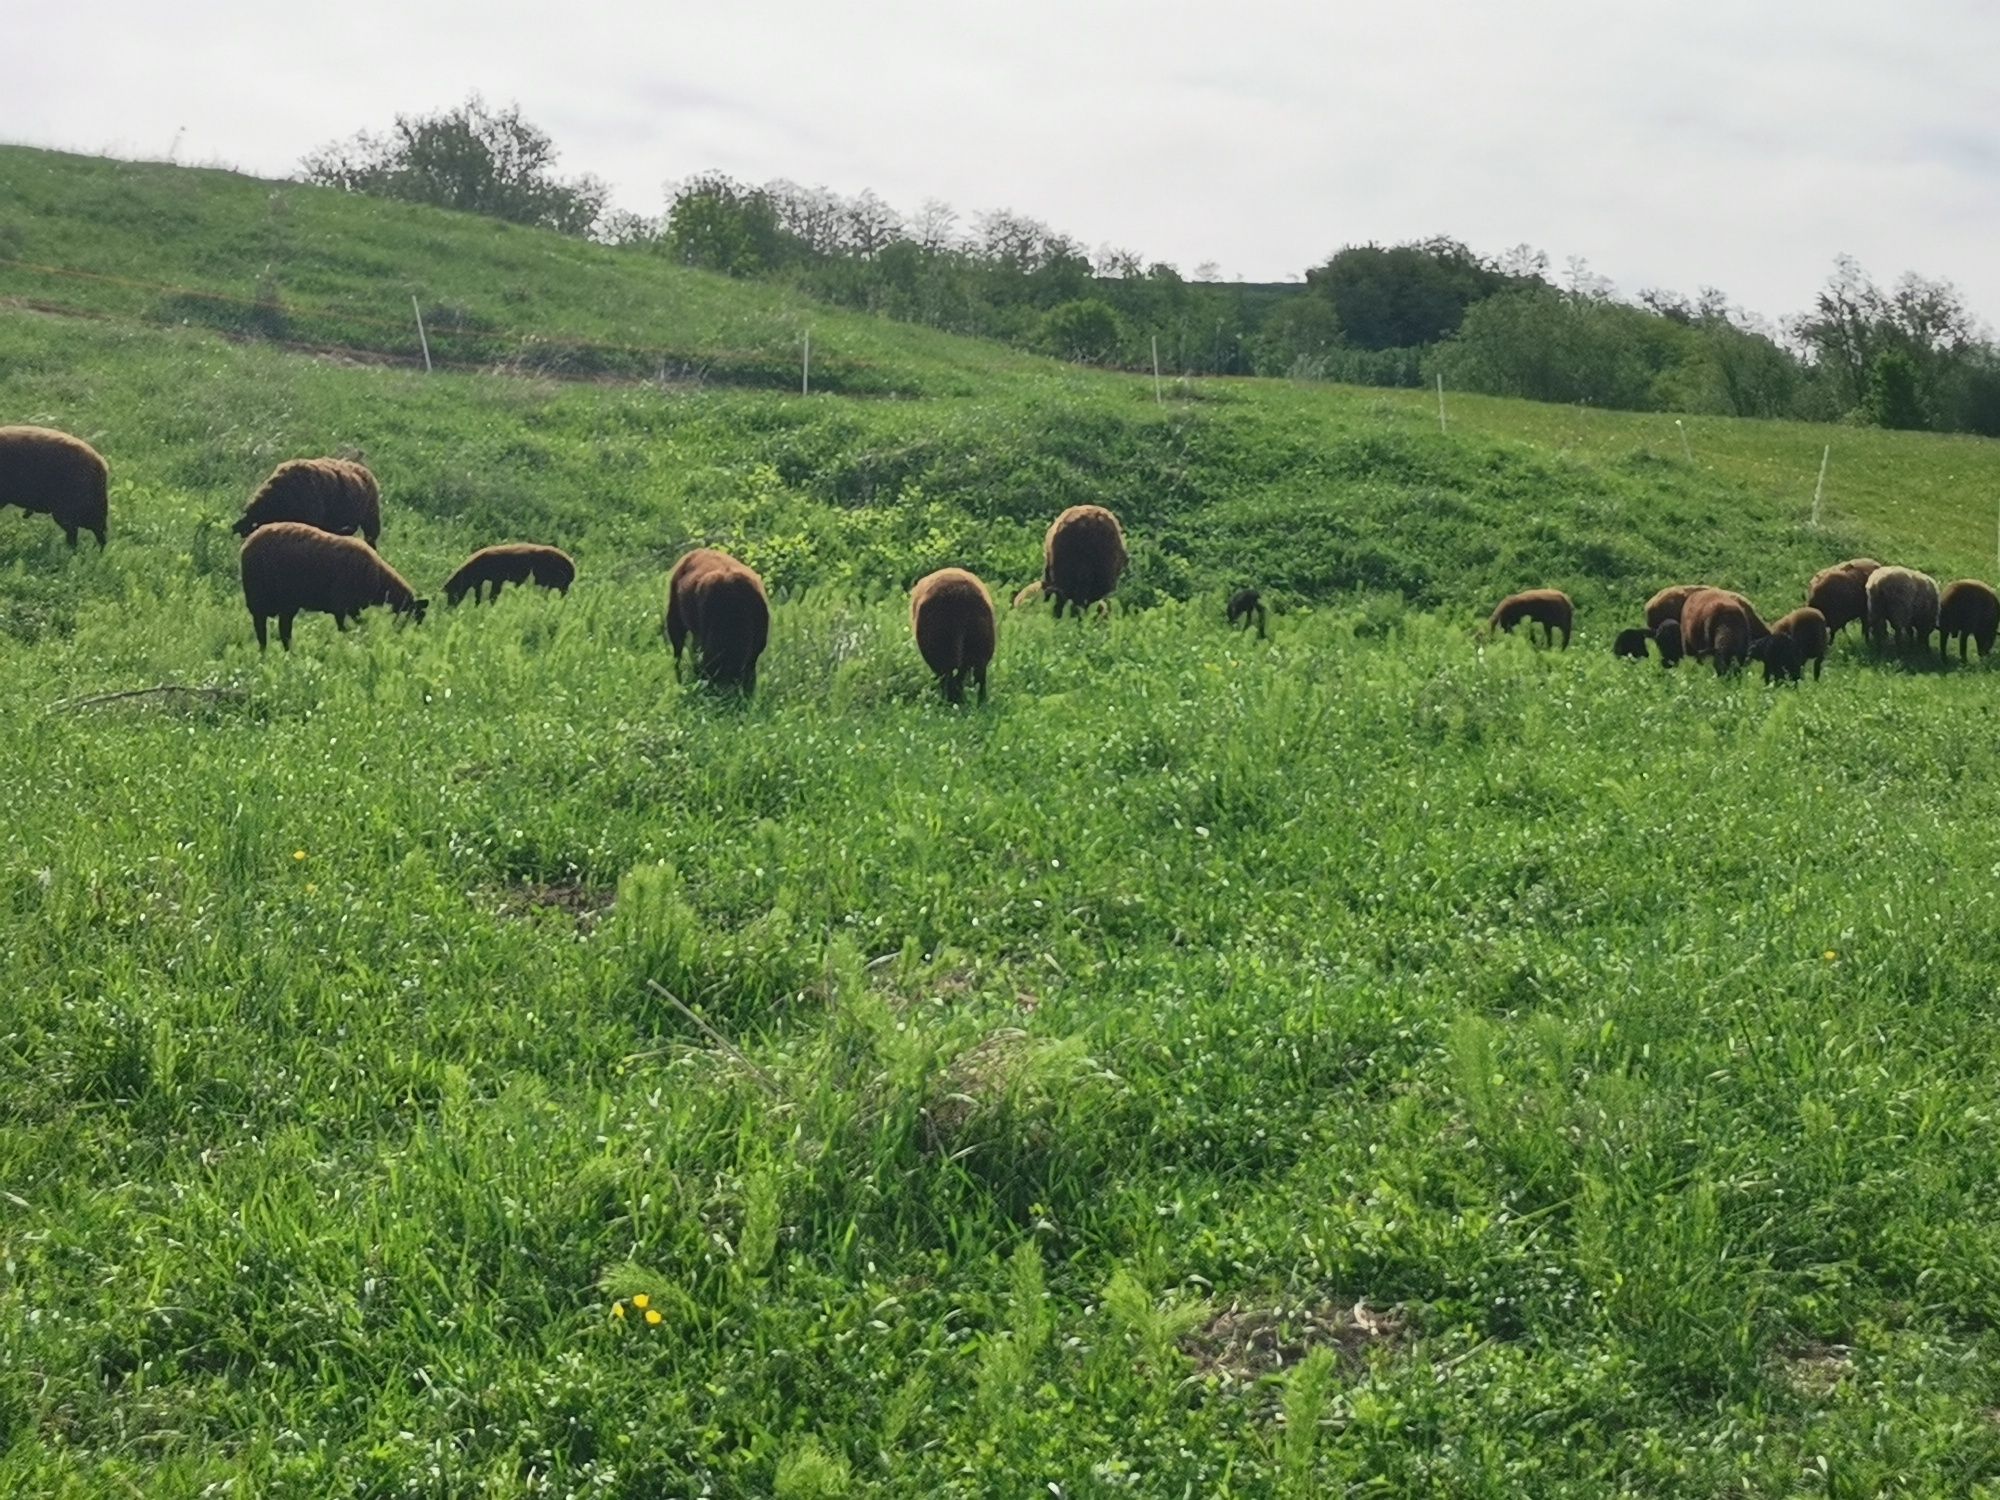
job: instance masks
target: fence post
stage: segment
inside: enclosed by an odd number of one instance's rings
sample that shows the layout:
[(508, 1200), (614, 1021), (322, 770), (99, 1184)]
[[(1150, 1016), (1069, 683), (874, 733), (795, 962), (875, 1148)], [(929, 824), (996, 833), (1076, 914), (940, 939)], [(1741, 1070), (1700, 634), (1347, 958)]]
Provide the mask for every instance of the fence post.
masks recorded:
[(802, 365), (802, 396), (809, 396), (810, 390), (810, 364), (811, 342), (810, 328), (805, 329)]
[(1446, 411), (1442, 373), (1440, 370), (1436, 376), (1436, 385), (1438, 401), (1438, 409), (1441, 435), (1447, 433)]
[(1155, 333), (1151, 340), (1153, 371), (1155, 384), (1156, 404), (1163, 404), (1157, 335)]
[(427, 339), (416, 295), (412, 293), (411, 300), (427, 373), (432, 373), (433, 367)]
[(1821, 514), (1821, 501), (1824, 483), (1830, 458), (1830, 443), (1824, 446), (1821, 466), (1813, 497), (1811, 516), (1811, 525), (1816, 529), (1820, 526)]

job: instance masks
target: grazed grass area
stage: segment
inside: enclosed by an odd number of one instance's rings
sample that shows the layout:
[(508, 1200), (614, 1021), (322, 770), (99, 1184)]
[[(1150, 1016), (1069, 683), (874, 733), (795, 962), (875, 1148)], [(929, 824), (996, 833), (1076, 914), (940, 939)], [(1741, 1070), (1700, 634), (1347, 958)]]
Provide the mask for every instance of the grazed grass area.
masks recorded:
[[(0, 414), (84, 432), (113, 460), (112, 546), (70, 554), (46, 519), (0, 515), (0, 941), (13, 995), (0, 1009), (0, 1494), (514, 1495), (1976, 1493), (2000, 1480), (1995, 959), (2000, 830), (1990, 674), (1837, 649), (1825, 681), (1785, 690), (1613, 661), (1605, 645), (1656, 581), (1711, 574), (1779, 603), (1819, 561), (1870, 545), (1948, 573), (1980, 562), (1952, 526), (1849, 508), (1819, 537), (1747, 466), (1766, 427), (1701, 426), (1695, 467), (1614, 420), (1487, 402), (1439, 437), (1432, 413), (1369, 393), (1231, 385), (1159, 408), (1133, 383), (995, 367), (979, 393), (888, 404), (352, 370), (214, 337), (0, 315)], [(278, 457), (361, 446), (385, 488), (384, 554), (431, 590), (474, 545), (519, 536), (561, 542), (579, 557), (577, 588), (340, 634), (308, 616), (290, 656), (253, 649), (225, 524)], [(901, 588), (938, 562), (967, 562), (1001, 589), (1033, 577), (1046, 516), (1077, 499), (1113, 504), (1133, 530), (1132, 608), (1101, 625), (1006, 613), (989, 706), (947, 711), (910, 645)], [(741, 545), (780, 593), (773, 644), (747, 707), (676, 685), (656, 631), (665, 565), (694, 538)], [(1529, 581), (1571, 588), (1584, 630), (1568, 654), (1468, 640), (1496, 593)], [(1881, 439), (1879, 472), (1941, 497), (1974, 446)], [(1268, 644), (1223, 629), (1222, 589), (1254, 579), (1281, 603)], [(230, 689), (76, 706), (78, 697), (169, 682)]]

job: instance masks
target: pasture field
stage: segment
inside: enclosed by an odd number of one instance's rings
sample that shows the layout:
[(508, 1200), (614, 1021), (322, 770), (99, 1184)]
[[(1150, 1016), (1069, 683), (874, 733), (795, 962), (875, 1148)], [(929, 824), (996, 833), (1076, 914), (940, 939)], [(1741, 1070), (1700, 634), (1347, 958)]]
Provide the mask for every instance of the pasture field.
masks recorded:
[[(1870, 547), (1940, 574), (1987, 573), (1992, 444), (1703, 421), (1687, 462), (1670, 420), (1454, 400), (1451, 432), (1403, 396), (1230, 382), (1172, 394), (903, 329), (916, 396), (900, 401), (366, 368), (218, 334), (0, 307), (0, 415), (88, 436), (112, 461), (111, 547), (70, 553), (47, 518), (0, 512), (0, 1282), (0, 1493), (42, 1496), (1966, 1495), (2000, 1493), (1999, 668), (1873, 657), (1850, 638), (1798, 689), (1614, 661), (1608, 641), (1657, 583), (1713, 575), (1776, 612), (1817, 565)], [(361, 449), (384, 485), (383, 553), (434, 601), (422, 626), (301, 617), (292, 653), (255, 651), (226, 526), (278, 458)], [(1081, 624), (1004, 611), (989, 705), (947, 710), (909, 642), (904, 589), (940, 563), (973, 566), (1002, 598), (1035, 574), (1046, 518), (1086, 499), (1118, 509), (1134, 544), (1126, 610)], [(766, 573), (779, 602), (756, 698), (742, 705), (676, 682), (658, 631), (665, 568), (693, 540), (732, 546)], [(575, 589), (445, 609), (441, 581), (478, 544), (552, 540), (579, 559)], [(1579, 599), (1576, 647), (1475, 646), (1469, 628), (1505, 590), (1547, 582)], [(1223, 592), (1253, 580), (1278, 604), (1268, 643), (1223, 628)], [(1825, 529), (1802, 525), (1820, 441), (1837, 445)], [(470, 222), (396, 209), (443, 239)], [(348, 200), (306, 194), (336, 229)]]

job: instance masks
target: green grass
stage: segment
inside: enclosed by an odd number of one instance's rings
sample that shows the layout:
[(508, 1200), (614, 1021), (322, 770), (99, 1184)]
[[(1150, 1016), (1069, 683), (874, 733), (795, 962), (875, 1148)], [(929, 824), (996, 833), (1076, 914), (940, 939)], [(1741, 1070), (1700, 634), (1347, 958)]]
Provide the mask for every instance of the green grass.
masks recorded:
[[(45, 518), (0, 514), (0, 899), (0, 1494), (561, 1495), (1975, 1494), (2000, 1485), (2000, 1034), (1994, 1029), (2000, 814), (1990, 675), (1837, 647), (1824, 682), (1783, 690), (1613, 661), (1608, 640), (1658, 582), (1711, 575), (1778, 607), (1819, 563), (1866, 547), (1946, 573), (1980, 571), (1990, 445), (1701, 421), (1689, 465), (1668, 420), (1455, 400), (1451, 434), (1401, 396), (1227, 382), (1154, 403), (1149, 385), (1017, 360), (903, 330), (916, 399), (888, 402), (355, 368), (214, 332), (0, 311), (0, 415), (87, 434), (113, 463), (112, 546), (71, 554)], [(307, 616), (292, 654), (255, 652), (225, 525), (278, 458), (360, 447), (385, 489), (384, 554), (429, 591), (477, 544), (556, 540), (579, 557), (577, 588), (339, 633)], [(902, 589), (938, 563), (970, 564), (1002, 591), (1034, 576), (1046, 517), (1089, 498), (1126, 516), (1135, 571), (1109, 624), (1006, 613), (987, 707), (947, 710), (910, 643)], [(738, 545), (779, 593), (772, 648), (748, 706), (677, 685), (657, 630), (665, 566), (694, 539)], [(1468, 638), (1500, 591), (1546, 581), (1578, 596), (1583, 629), (1568, 654)], [(469, 223), (291, 190), (352, 234), (481, 238)], [(1222, 590), (1260, 581), (1280, 603), (1268, 644), (1222, 627)], [(54, 159), (47, 203), (92, 203), (112, 165)], [(158, 173), (205, 226), (242, 179)], [(1827, 530), (1802, 525), (1821, 440), (1836, 443)], [(221, 690), (79, 706), (78, 698), (166, 682)], [(691, 277), (691, 302), (767, 295)]]

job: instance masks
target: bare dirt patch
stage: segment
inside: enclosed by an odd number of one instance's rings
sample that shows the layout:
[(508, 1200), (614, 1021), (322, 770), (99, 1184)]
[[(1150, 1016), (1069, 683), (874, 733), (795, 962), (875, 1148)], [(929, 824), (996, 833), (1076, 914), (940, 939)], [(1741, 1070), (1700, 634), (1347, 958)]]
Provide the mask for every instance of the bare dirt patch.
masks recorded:
[(526, 918), (546, 911), (558, 911), (570, 917), (580, 935), (588, 935), (602, 921), (614, 904), (616, 888), (571, 881), (552, 883), (515, 883), (502, 887), (495, 893), (503, 914)]
[(1248, 1306), (1236, 1303), (1181, 1339), (1181, 1350), (1195, 1360), (1198, 1371), (1226, 1387), (1251, 1384), (1264, 1377), (1290, 1369), (1318, 1347), (1332, 1347), (1344, 1372), (1356, 1373), (1365, 1367), (1370, 1349), (1398, 1347), (1404, 1344), (1408, 1320), (1398, 1309), (1372, 1309), (1362, 1299), (1346, 1305), (1336, 1299), (1299, 1305)]

